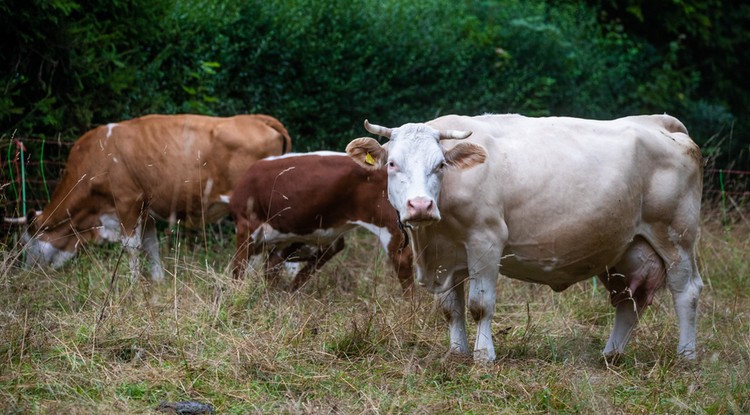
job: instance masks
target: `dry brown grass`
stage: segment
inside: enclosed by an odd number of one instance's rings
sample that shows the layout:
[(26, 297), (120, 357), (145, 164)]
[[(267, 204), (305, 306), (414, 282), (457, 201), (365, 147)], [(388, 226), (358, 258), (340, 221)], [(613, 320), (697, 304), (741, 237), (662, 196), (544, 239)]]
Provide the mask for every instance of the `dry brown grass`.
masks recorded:
[(646, 312), (624, 358), (617, 366), (607, 365), (600, 355), (612, 324), (612, 310), (601, 288), (589, 281), (557, 294), (547, 288), (501, 278), (494, 327), (498, 359), (494, 365), (476, 365), (461, 359), (443, 357), (448, 344), (446, 327), (427, 294), (420, 291), (412, 302), (401, 299), (399, 286), (377, 248), (377, 242), (361, 233), (354, 236), (347, 250), (318, 273), (302, 291), (293, 294), (266, 289), (261, 276), (252, 275), (243, 281), (233, 281), (225, 268), (231, 249), (218, 244), (194, 249), (178, 245), (166, 262), (172, 280), (160, 286), (127, 283), (126, 269), (119, 269), (115, 285), (108, 296), (110, 276), (115, 267), (116, 249), (91, 249), (60, 272), (23, 271), (7, 266), (12, 250), (3, 250), (4, 268), (0, 272), (0, 405), (5, 413), (154, 413), (159, 401), (195, 400), (213, 404), (217, 413), (289, 413), (293, 414), (374, 413), (624, 413), (629, 414), (682, 413), (721, 414), (750, 412), (750, 394), (750, 225), (737, 216), (725, 226), (720, 215), (707, 214), (700, 248), (705, 289), (701, 298), (699, 336), (700, 358), (696, 363), (685, 362), (675, 356), (677, 330), (669, 293), (663, 292)]

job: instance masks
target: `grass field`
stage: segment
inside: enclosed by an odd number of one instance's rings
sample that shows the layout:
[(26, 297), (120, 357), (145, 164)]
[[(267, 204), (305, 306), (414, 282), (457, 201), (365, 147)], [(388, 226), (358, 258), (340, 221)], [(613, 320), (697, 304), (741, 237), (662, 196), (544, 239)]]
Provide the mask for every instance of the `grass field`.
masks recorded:
[(750, 412), (750, 229), (746, 213), (725, 226), (720, 215), (707, 213), (700, 246), (701, 266), (705, 287), (700, 302), (698, 362), (685, 362), (676, 356), (677, 330), (670, 294), (663, 290), (644, 315), (624, 358), (615, 366), (607, 364), (600, 355), (612, 324), (613, 311), (601, 286), (589, 281), (557, 294), (547, 288), (501, 278), (493, 328), (498, 359), (493, 365), (475, 365), (470, 362), (443, 358), (448, 345), (446, 326), (428, 294), (419, 290), (415, 299), (405, 301), (374, 239), (362, 234), (353, 235), (346, 250), (322, 270), (302, 291), (294, 294), (267, 289), (259, 274), (234, 282), (226, 269), (232, 246), (231, 236), (186, 246), (185, 237), (172, 247), (163, 246), (169, 281), (156, 287), (142, 280), (132, 285), (127, 278), (127, 260), (118, 263), (120, 247), (89, 247), (61, 271), (20, 270), (9, 265), (18, 253), (4, 246), (0, 274), (0, 404), (3, 414), (64, 414), (155, 413), (160, 402), (191, 400), (212, 404), (217, 414), (274, 413), (307, 414), (451, 413), (564, 414), (737, 414)]

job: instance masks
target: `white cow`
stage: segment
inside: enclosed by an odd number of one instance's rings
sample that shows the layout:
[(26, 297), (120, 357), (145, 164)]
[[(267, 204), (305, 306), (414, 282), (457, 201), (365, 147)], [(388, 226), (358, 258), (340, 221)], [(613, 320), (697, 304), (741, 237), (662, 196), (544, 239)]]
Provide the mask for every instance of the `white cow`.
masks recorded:
[(651, 302), (655, 290), (666, 283), (672, 293), (680, 330), (677, 352), (691, 359), (695, 357), (697, 304), (703, 284), (697, 267), (695, 250), (699, 232), (702, 179), (701, 153), (681, 122), (667, 115), (635, 116), (608, 121), (597, 121), (562, 117), (530, 118), (518, 115), (487, 115), (475, 117), (448, 115), (429, 122), (390, 128), (364, 123), (367, 131), (391, 139), (385, 148), (372, 138), (359, 138), (347, 145), (347, 153), (364, 166), (388, 165), (388, 196), (404, 224), (410, 229), (412, 246), (417, 262), (417, 283), (436, 295), (450, 327), (450, 353), (468, 354), (464, 292), (468, 288), (468, 307), (478, 326), (473, 355), (478, 362), (495, 360), (491, 323), (495, 309), (498, 272), (512, 278), (549, 285), (556, 292), (597, 274), (609, 290), (616, 313), (614, 326), (603, 352), (607, 357), (622, 353), (643, 308)]

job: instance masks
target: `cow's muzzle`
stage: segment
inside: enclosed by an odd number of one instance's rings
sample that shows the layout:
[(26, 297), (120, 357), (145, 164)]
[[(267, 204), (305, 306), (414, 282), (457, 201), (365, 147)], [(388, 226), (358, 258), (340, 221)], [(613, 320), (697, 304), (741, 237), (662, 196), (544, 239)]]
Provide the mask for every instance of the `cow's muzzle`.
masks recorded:
[(416, 226), (427, 225), (440, 220), (440, 215), (435, 202), (431, 199), (423, 197), (418, 197), (407, 200), (406, 215), (401, 219), (410, 226)]

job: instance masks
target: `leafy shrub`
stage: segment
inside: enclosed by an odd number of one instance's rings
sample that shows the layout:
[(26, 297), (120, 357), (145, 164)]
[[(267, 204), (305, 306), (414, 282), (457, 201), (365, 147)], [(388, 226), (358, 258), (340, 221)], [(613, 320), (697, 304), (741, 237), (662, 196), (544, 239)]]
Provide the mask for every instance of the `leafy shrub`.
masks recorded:
[(427, 120), (446, 113), (518, 112), (530, 115), (566, 115), (597, 118), (609, 118), (636, 113), (667, 112), (686, 120), (690, 129), (708, 137), (730, 120), (743, 120), (722, 101), (698, 95), (705, 84), (698, 67), (683, 64), (690, 45), (678, 37), (660, 47), (632, 34), (617, 19), (600, 19), (601, 6), (571, 0), (567, 2), (500, 0), (449, 2), (438, 0), (355, 0), (349, 1), (281, 0), (272, 2), (232, 0), (125, 0), (82, 2), (76, 0), (30, 1), (11, 0), (0, 5), (0, 33), (10, 40), (0, 46), (0, 58), (9, 63), (0, 76), (5, 89), (0, 97), (0, 134), (52, 136), (61, 133), (70, 140), (94, 125), (146, 114), (187, 112), (220, 115), (261, 112), (279, 117), (292, 133), (296, 150), (341, 149), (350, 139), (364, 134), (361, 124), (365, 117), (376, 123), (395, 126), (408, 121)]

